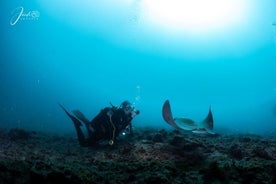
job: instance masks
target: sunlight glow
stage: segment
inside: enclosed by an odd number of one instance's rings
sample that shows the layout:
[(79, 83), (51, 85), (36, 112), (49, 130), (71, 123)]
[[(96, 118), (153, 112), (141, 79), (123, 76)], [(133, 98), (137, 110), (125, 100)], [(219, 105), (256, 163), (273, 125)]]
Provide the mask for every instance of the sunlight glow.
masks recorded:
[(142, 0), (142, 7), (145, 20), (148, 20), (150, 24), (154, 24), (155, 26), (159, 26), (165, 29), (175, 31), (200, 32), (210, 32), (219, 29), (231, 26), (240, 20), (243, 15), (245, 7), (243, 2), (244, 0), (182, 0)]

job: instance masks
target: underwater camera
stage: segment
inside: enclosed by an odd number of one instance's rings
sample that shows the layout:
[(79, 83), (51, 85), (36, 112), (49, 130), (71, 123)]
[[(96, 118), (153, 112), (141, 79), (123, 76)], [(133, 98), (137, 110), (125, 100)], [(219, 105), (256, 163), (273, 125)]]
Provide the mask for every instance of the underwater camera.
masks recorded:
[(135, 113), (137, 115), (141, 114), (140, 113), (140, 111), (135, 109), (134, 108), (133, 113)]

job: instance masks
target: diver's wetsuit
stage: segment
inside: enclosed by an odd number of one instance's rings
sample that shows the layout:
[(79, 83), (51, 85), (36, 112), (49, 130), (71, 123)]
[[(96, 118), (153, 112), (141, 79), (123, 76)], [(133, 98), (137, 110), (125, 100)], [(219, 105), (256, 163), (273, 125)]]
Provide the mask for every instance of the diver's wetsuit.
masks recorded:
[[(93, 145), (97, 143), (102, 140), (110, 140), (114, 141), (121, 131), (125, 130), (127, 126), (130, 126), (130, 132), (132, 135), (132, 129), (131, 120), (133, 119), (130, 114), (126, 115), (123, 109), (119, 108), (111, 107), (107, 107), (101, 110), (101, 112), (90, 122), (88, 122), (80, 112), (77, 114), (75, 113), (79, 119), (69, 113), (68, 112), (62, 105), (60, 105), (61, 107), (65, 112), (71, 119), (73, 122), (78, 136), (79, 144), (82, 146), (88, 146)], [(80, 119), (85, 124), (88, 132), (88, 138), (85, 138), (85, 137), (80, 127), (83, 124), (78, 120)], [(92, 129), (89, 127), (91, 127), (95, 130), (90, 130)], [(79, 115), (78, 114), (81, 114), (81, 116)]]

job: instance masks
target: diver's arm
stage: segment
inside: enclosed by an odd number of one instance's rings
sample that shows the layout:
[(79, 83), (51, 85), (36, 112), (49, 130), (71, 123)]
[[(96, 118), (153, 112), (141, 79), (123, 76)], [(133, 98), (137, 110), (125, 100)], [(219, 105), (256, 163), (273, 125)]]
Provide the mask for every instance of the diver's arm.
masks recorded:
[(133, 110), (131, 113), (131, 118), (133, 119), (135, 116), (140, 114), (140, 111), (138, 110)]

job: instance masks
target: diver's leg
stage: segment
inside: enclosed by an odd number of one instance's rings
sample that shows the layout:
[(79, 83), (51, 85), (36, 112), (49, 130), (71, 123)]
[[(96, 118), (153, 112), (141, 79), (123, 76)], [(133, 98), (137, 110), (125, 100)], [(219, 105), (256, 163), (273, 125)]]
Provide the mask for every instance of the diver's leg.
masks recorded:
[(90, 121), (85, 117), (83, 113), (78, 110), (73, 110), (75, 111), (72, 111), (75, 116), (85, 124), (87, 131), (89, 136), (93, 134), (93, 130), (92, 132), (91, 127), (92, 129)]
[(87, 144), (91, 146), (93, 145), (97, 145), (99, 142), (100, 141), (104, 139), (104, 136), (98, 132), (97, 131), (93, 131), (89, 136), (88, 141), (87, 139)]
[(72, 111), (75, 116), (85, 124), (89, 124), (90, 122), (85, 116), (83, 113), (78, 110), (74, 110)]
[(74, 116), (70, 116), (70, 117), (73, 122), (77, 133), (78, 139), (80, 145), (83, 146), (86, 144), (86, 140), (84, 135), (80, 127), (79, 123), (80, 123), (78, 119), (77, 120)]
[(85, 124), (87, 131), (89, 136), (93, 134), (93, 132), (90, 127), (89, 125)]
[(64, 111), (73, 122), (77, 133), (78, 139), (80, 145), (85, 146), (87, 145), (87, 140), (86, 140), (84, 135), (80, 127), (81, 126), (81, 122), (76, 118), (69, 113), (60, 103), (59, 105)]

